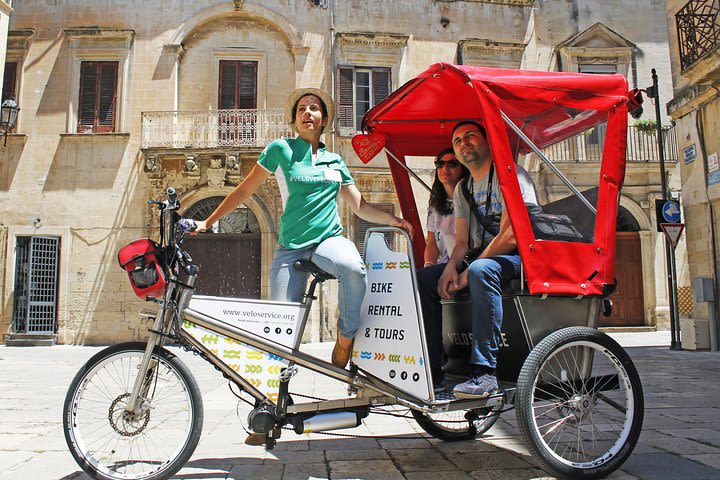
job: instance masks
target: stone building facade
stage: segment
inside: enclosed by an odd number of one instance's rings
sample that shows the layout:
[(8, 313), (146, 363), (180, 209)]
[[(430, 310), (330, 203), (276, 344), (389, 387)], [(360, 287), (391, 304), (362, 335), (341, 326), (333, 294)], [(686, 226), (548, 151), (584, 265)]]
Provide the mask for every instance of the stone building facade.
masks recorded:
[[(684, 348), (709, 348), (711, 324), (718, 325), (717, 303), (719, 266), (718, 261), (720, 210), (720, 166), (717, 161), (720, 144), (717, 133), (720, 119), (720, 100), (717, 95), (720, 84), (720, 9), (717, 2), (706, 0), (678, 0), (666, 2), (666, 9), (673, 82), (672, 98), (668, 92), (667, 112), (675, 119), (678, 136), (678, 146), (683, 155), (680, 168), (686, 227), (689, 274), (694, 285), (694, 317), (682, 320)], [(714, 294), (715, 304), (708, 302), (708, 294)]]
[[(195, 0), (111, 2), (101, 9), (87, 0), (57, 0), (50, 9), (45, 1), (26, 0), (16, 5), (9, 26), (6, 63), (15, 73), (5, 81), (11, 83), (21, 108), (19, 124), (0, 153), (0, 333), (17, 337), (37, 333), (64, 343), (103, 343), (142, 338), (144, 326), (135, 313), (144, 305), (130, 293), (125, 274), (117, 267), (116, 254), (121, 245), (139, 237), (157, 235), (157, 217), (147, 200), (160, 199), (168, 186), (178, 189), (185, 213), (203, 216), (247, 174), (265, 143), (290, 133), (284, 114), (286, 94), (293, 88), (310, 85), (331, 91), (338, 105), (338, 121), (324, 137), (329, 148), (343, 155), (367, 200), (400, 214), (386, 162), (377, 160), (365, 166), (356, 158), (350, 143), (364, 111), (433, 63), (440, 61), (498, 67), (625, 74), (632, 88), (647, 84), (652, 66), (663, 72), (661, 90), (670, 91), (667, 33), (660, 0), (619, 0), (611, 2), (575, 0), (307, 0)], [(276, 242), (282, 203), (273, 177), (243, 207), (231, 215), (214, 239), (196, 239), (195, 249), (221, 294), (269, 295), (268, 270)], [(662, 241), (654, 226), (653, 200), (661, 195), (653, 143), (633, 153), (621, 202), (637, 261), (637, 315), (628, 325), (664, 327), (668, 310), (664, 280)], [(584, 148), (564, 148), (571, 156), (557, 154), (559, 168), (581, 187), (594, 184), (599, 165), (587, 147), (603, 141), (601, 128), (574, 142)], [(326, 285), (306, 340), (323, 340), (334, 326), (334, 285)], [(535, 157), (520, 159), (535, 177), (542, 200), (559, 197), (559, 187)], [(50, 262), (42, 274), (50, 300), (32, 302), (26, 291), (35, 260)], [(343, 207), (341, 213), (349, 238), (361, 243), (366, 225)], [(431, 182), (430, 162), (413, 159), (421, 176)], [(34, 330), (25, 319), (34, 307), (42, 319)], [(621, 10), (634, 10), (635, 16), (616, 15)], [(418, 188), (419, 205), (428, 195)]]

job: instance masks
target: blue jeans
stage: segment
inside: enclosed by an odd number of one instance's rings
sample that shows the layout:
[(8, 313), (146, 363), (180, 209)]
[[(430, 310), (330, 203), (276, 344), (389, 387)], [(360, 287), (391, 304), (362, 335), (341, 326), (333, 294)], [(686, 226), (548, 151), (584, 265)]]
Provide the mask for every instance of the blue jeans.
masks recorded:
[[(470, 364), (496, 368), (503, 314), (502, 301), (502, 288), (510, 280), (519, 276), (521, 263), (519, 255), (500, 255), (476, 260), (468, 268), (468, 282), (472, 311), (473, 342), (471, 349)], [(418, 273), (418, 280), (430, 365), (433, 370), (442, 368), (444, 352), (442, 342), (442, 310), (437, 289), (437, 284), (446, 264), (422, 268)]]
[(296, 270), (293, 265), (296, 260), (310, 260), (324, 271), (336, 277), (339, 283), (338, 302), (340, 314), (338, 323), (340, 332), (345, 338), (354, 338), (358, 329), (360, 318), (360, 313), (366, 290), (366, 267), (354, 243), (342, 236), (336, 236), (325, 239), (318, 244), (299, 249), (289, 249), (278, 246), (272, 262), (270, 274), (271, 298), (276, 301), (286, 301), (301, 302), (307, 286), (308, 273)]

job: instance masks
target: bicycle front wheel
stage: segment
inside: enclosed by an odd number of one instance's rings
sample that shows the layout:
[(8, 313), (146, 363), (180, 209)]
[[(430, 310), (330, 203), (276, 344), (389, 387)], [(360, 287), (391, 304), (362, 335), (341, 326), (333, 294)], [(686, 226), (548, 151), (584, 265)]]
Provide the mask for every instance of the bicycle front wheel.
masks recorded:
[(185, 464), (195, 449), (201, 433), (203, 419), (202, 398), (196, 382), (187, 368), (175, 355), (162, 348), (153, 353), (148, 376), (150, 382), (147, 394), (139, 399), (139, 409), (135, 412), (126, 411), (127, 402), (139, 370), (146, 344), (139, 341), (112, 346), (96, 354), (82, 367), (73, 380), (66, 396), (63, 413), (63, 427), (67, 444), (73, 456), (83, 470), (96, 479), (105, 480), (156, 480), (170, 477)]

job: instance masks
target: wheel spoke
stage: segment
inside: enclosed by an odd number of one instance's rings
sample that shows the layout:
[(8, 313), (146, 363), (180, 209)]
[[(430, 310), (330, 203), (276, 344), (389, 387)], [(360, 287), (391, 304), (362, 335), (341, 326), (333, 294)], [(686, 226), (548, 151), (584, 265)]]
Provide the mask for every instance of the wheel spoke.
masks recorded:
[[(611, 340), (601, 342), (606, 336), (594, 330), (582, 327), (572, 327), (554, 333), (540, 343), (531, 353), (521, 373), (516, 394), (516, 404), (519, 424), (527, 440), (547, 465), (561, 476), (576, 477), (578, 470), (590, 469), (608, 474), (620, 464), (609, 461), (618, 455), (628, 456), (630, 450), (623, 448), (630, 440), (635, 445), (639, 431), (633, 420), (638, 413), (635, 391), (642, 392), (637, 374), (624, 351)], [(632, 369), (631, 375), (627, 370), (628, 364)]]

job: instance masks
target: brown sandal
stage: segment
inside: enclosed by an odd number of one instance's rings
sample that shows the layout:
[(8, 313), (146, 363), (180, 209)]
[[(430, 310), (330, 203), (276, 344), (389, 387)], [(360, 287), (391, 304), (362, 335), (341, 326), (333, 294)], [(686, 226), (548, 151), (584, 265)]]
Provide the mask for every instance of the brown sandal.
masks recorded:
[(342, 347), (340, 343), (340, 334), (338, 334), (338, 338), (336, 342), (332, 352), (331, 361), (336, 367), (344, 369), (348, 363), (351, 356), (353, 344), (354, 343), (352, 340), (347, 348)]

